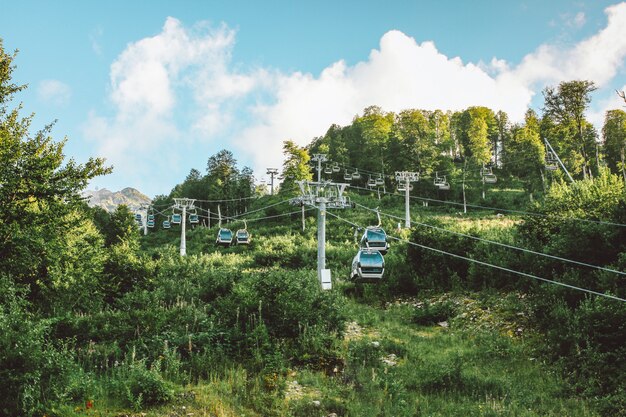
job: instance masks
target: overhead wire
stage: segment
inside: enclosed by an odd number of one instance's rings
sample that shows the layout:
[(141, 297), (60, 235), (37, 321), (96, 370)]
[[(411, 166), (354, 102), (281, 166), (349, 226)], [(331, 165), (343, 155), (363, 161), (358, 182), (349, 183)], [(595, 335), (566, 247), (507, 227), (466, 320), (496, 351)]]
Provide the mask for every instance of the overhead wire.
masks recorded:
[[(523, 272), (482, 261), (435, 248), (434, 248), (387, 234), (387, 236), (392, 239), (401, 242), (445, 255), (451, 256), (484, 266), (489, 267), (514, 274), (556, 285), (583, 292), (623, 302), (626, 302), (626, 299), (577, 286), (541, 277), (531, 274)], [(353, 226), (362, 228), (362, 226), (343, 218), (329, 211), (327, 214)]]
[[(529, 253), (553, 259), (586, 267), (626, 276), (626, 272), (621, 271), (597, 265), (587, 263), (562, 257), (515, 246), (504, 243), (482, 238), (459, 232), (417, 221), (411, 218), (411, 222), (419, 225), (425, 227), (468, 238), (523, 252)], [(404, 220), (403, 217), (385, 213), (379, 211), (357, 203), (355, 205), (364, 209), (392, 218), (400, 220)]]
[[(442, 200), (427, 197), (413, 196), (409, 195), (409, 199), (416, 199), (421, 201), (438, 202), (438, 203), (475, 208), (486, 210), (493, 210), (501, 212), (505, 212), (518, 214), (548, 218), (554, 218), (564, 220), (568, 220), (599, 224), (622, 227), (626, 227), (626, 224), (606, 221), (563, 216), (533, 212), (500, 208), (478, 205), (469, 203), (465, 204), (461, 202)], [(383, 194), (404, 197), (404, 193), (399, 193), (386, 191), (382, 191)], [(358, 189), (370, 192), (373, 191), (367, 188), (352, 185), (348, 185), (348, 188)]]

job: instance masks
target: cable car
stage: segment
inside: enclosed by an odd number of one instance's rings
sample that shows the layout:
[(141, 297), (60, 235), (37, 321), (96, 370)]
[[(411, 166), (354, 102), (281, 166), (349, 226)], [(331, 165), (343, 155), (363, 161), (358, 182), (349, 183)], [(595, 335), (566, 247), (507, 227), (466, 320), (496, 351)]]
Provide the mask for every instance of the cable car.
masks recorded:
[(353, 259), (351, 271), (350, 275), (350, 279), (354, 282), (373, 283), (378, 282), (383, 278), (384, 270), (384, 259), (382, 254), (378, 251), (365, 249), (360, 249)]
[(135, 216), (135, 220), (139, 223), (141, 224), (142, 220), (142, 215), (140, 213), (136, 213)]
[(171, 222), (173, 224), (180, 224), (182, 220), (182, 218), (181, 214), (176, 213), (172, 215)]
[(356, 180), (360, 179), (361, 177), (359, 171), (358, 173), (358, 169), (357, 168), (353, 174), (352, 172), (351, 179)]
[(197, 214), (190, 214), (189, 217), (189, 221), (191, 224), (195, 224), (199, 223), (199, 218)]
[(147, 216), (148, 221), (153, 221), (154, 223), (155, 218), (156, 217), (152, 214), (151, 214)]
[(147, 222), (147, 227), (152, 228), (155, 226), (155, 222), (152, 218), (152, 220), (148, 219)]
[(374, 187), (376, 186), (376, 182), (371, 176), (370, 174), (367, 184), (368, 187)]
[(379, 175), (378, 178), (375, 179), (375, 182), (377, 186), (382, 186), (386, 183), (385, 182), (383, 178), (382, 175)]
[(249, 232), (245, 229), (239, 229), (236, 233), (236, 244), (249, 244), (250, 242), (251, 237)]
[(233, 238), (233, 234), (231, 230), (226, 228), (220, 228), (217, 235), (216, 242), (217, 245), (228, 246), (232, 245)]
[(378, 226), (368, 226), (365, 231), (360, 241), (360, 247), (363, 249), (368, 249), (378, 251), (382, 254), (386, 254), (389, 249), (389, 244), (387, 241), (387, 237), (386, 233), (382, 227)]
[(171, 225), (169, 220), (164, 220), (162, 224), (162, 226), (164, 229), (168, 229), (171, 228)]
[(347, 169), (346, 168), (344, 175), (344, 180), (346, 181), (350, 181), (352, 178), (352, 174), (348, 173)]

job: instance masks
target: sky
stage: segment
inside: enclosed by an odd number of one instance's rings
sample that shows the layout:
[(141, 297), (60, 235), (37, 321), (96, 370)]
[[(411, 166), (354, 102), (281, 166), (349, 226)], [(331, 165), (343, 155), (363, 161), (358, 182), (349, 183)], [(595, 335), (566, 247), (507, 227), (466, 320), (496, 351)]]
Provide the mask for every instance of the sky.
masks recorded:
[(34, 114), (33, 131), (56, 121), (51, 135), (58, 141), (66, 139), (65, 156), (84, 163), (89, 157), (104, 157), (114, 173), (93, 180), (90, 186), (116, 191), (131, 186), (150, 196), (166, 194), (194, 168), (204, 173), (208, 158), (224, 148), (232, 151), (240, 166), (251, 166), (258, 181), (267, 179), (266, 168), (282, 168), (282, 142), (290, 139), (303, 146), (325, 133), (332, 124), (347, 125), (368, 106), (375, 105), (393, 113), (405, 109), (460, 110), (476, 104), (507, 112), (512, 122), (520, 122), (529, 107), (540, 113), (543, 103), (542, 89), (566, 81), (586, 78), (597, 85), (587, 117), (600, 131), (606, 110), (624, 107), (614, 90), (626, 90), (626, 2), (599, 0), (514, 0), (506, 1), (484, 0), (290, 1), (192, 0), (166, 1), (0, 0), (0, 36), (6, 51), (20, 50), (15, 60), (14, 81), (29, 87), (15, 97), (14, 104), (23, 103), (23, 115)]

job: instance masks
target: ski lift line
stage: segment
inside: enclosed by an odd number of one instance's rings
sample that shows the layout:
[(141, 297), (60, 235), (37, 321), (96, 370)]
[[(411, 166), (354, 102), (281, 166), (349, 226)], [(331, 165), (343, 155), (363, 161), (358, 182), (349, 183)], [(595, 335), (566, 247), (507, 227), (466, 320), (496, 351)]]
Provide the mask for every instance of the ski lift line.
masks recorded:
[[(451, 256), (481, 265), (533, 279), (579, 291), (623, 302), (626, 302), (626, 299), (581, 287), (576, 286), (558, 281), (552, 280), (527, 273), (496, 265), (475, 259), (456, 254), (439, 249), (434, 248), (414, 242), (394, 236), (388, 235), (386, 236), (397, 241), (402, 242), (418, 247), (445, 255)], [(362, 226), (342, 218), (331, 212), (327, 212), (327, 214), (356, 227), (362, 227)]]
[[(416, 221), (412, 219), (412, 222), (421, 226), (426, 227), (456, 235), (504, 247), (553, 259), (586, 267), (626, 276), (626, 272), (600, 266), (557, 256), (544, 253), (503, 243), (482, 238), (454, 231), (444, 228)], [(388, 217), (400, 220), (404, 220), (404, 218), (390, 214), (384, 213), (378, 210), (367, 207), (356, 202), (355, 205), (364, 209), (378, 213)]]
[[(569, 217), (531, 212), (499, 208), (470, 204), (468, 202), (467, 207), (511, 213), (548, 218), (553, 218), (567, 220), (572, 220), (605, 225), (622, 227), (626, 227), (626, 224), (590, 219), (585, 219), (573, 217)], [(410, 195), (410, 198), (422, 201), (436, 202), (440, 203), (461, 206), (465, 205), (461, 202), (458, 202), (442, 200), (425, 197), (414, 196)], [(371, 190), (367, 188), (349, 185), (347, 187), (361, 190), (371, 192)], [(404, 197), (404, 194), (386, 191), (385, 194), (402, 197)]]
[(223, 216), (221, 217), (233, 219), (237, 219), (241, 217), (246, 216), (252, 213), (264, 210), (268, 208), (276, 206), (282, 204), (287, 203), (291, 200), (290, 199), (286, 199), (286, 200), (281, 201), (261, 208), (246, 212), (239, 215), (231, 216), (233, 217), (227, 217)]
[(245, 197), (229, 199), (208, 200), (202, 200), (196, 199), (195, 202), (212, 203), (228, 202), (239, 201), (254, 199), (258, 199), (260, 197), (256, 196), (248, 196), (250, 197)]

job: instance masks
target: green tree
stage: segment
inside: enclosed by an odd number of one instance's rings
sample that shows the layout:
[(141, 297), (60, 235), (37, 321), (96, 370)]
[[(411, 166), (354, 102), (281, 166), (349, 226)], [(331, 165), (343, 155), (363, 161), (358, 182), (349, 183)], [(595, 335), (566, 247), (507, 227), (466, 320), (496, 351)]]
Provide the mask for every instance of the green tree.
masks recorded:
[(626, 182), (626, 114), (623, 110), (609, 110), (606, 114), (602, 131), (604, 142), (604, 147), (607, 165), (612, 172), (618, 174), (620, 172)]
[(545, 164), (545, 150), (544, 145), (540, 137), (540, 129), (538, 117), (533, 110), (527, 110), (525, 117), (525, 124), (522, 126), (516, 126), (512, 131), (505, 158), (505, 166), (510, 173), (525, 181), (525, 186), (528, 192), (532, 194), (538, 187), (543, 185), (544, 177), (543, 171)]
[(281, 177), (283, 178), (283, 182), (281, 186), (280, 193), (285, 193), (293, 191), (295, 188), (295, 182), (299, 180), (312, 180), (312, 175), (309, 166), (310, 156), (306, 149), (298, 146), (291, 140), (283, 141), (283, 154), (285, 157)]
[(582, 161), (582, 173), (584, 178), (593, 176), (592, 170), (595, 147), (595, 139), (589, 132), (590, 125), (585, 119), (585, 112), (591, 100), (591, 93), (597, 89), (592, 81), (584, 80), (576, 80), (567, 82), (561, 82), (556, 89), (552, 87), (546, 87), (543, 92), (544, 96), (544, 115), (552, 120), (562, 129), (566, 131), (567, 146), (581, 155)]
[(111, 171), (104, 167), (103, 159), (90, 159), (84, 164), (77, 164), (73, 159), (66, 162), (63, 153), (65, 141), (56, 144), (50, 136), (51, 124), (31, 136), (30, 129), (33, 116), (21, 118), (19, 114), (20, 106), (13, 109), (8, 108), (14, 94), (25, 88), (12, 83), (11, 75), (14, 68), (12, 63), (15, 55), (6, 54), (0, 43), (0, 202), (0, 271), (8, 272), (18, 281), (29, 285), (34, 293), (50, 284), (50, 265), (49, 253), (54, 253), (56, 248), (63, 248), (63, 237), (69, 227), (75, 227), (76, 219), (70, 215), (76, 210), (81, 210), (83, 205), (80, 191), (84, 189), (90, 179)]
[[(424, 173), (431, 173), (436, 164), (439, 151), (436, 142), (437, 138), (431, 128), (429, 120), (422, 110), (406, 110), (400, 112), (393, 126), (393, 134), (390, 143), (397, 141), (398, 145), (394, 156), (389, 156), (393, 170), (403, 170), (418, 171)], [(396, 166), (392, 166), (395, 161)]]

